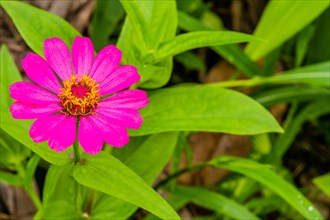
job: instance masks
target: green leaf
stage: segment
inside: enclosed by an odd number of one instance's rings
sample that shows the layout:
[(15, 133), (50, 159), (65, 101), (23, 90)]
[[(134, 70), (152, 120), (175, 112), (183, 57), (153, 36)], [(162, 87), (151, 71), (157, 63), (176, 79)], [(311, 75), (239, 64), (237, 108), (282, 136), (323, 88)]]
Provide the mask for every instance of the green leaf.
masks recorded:
[(330, 97), (330, 93), (329, 89), (323, 88), (312, 88), (305, 86), (286, 86), (284, 87), (283, 87), (271, 89), (264, 91), (259, 92), (251, 96), (255, 99), (255, 100), (262, 104), (262, 105), (267, 107), (278, 103), (286, 103), (294, 101), (310, 101), (318, 99), (327, 99)]
[(144, 49), (146, 48), (146, 44), (144, 40), (145, 39), (149, 39), (146, 19), (138, 5), (138, 1), (132, 0), (134, 1), (120, 1), (123, 7), (127, 14), (132, 28), (134, 28), (134, 31), (141, 44)]
[(37, 8), (25, 3), (17, 1), (1, 1), (1, 5), (9, 15), (12, 19), (20, 34), (31, 49), (38, 54), (42, 56), (43, 54), (43, 43), (46, 38), (57, 37), (61, 38), (67, 45), (72, 45), (73, 39), (77, 36), (81, 34), (76, 30), (68, 23), (60, 17)]
[(310, 44), (315, 32), (315, 24), (311, 24), (307, 26), (298, 34), (295, 49), (295, 67), (301, 66), (308, 51)]
[(110, 1), (97, 1), (92, 20), (92, 31), (91, 38), (93, 42), (94, 46), (97, 51), (101, 50), (103, 47), (109, 44), (109, 37), (115, 30), (119, 22), (124, 16), (124, 12), (123, 8), (118, 0), (114, 0)]
[(163, 89), (149, 93), (149, 105), (140, 111), (145, 121), (139, 130), (129, 131), (132, 136), (138, 136), (168, 131), (199, 131), (222, 132), (236, 134), (256, 134), (270, 132), (282, 132), (281, 128), (271, 114), (258, 103), (245, 95), (235, 91), (219, 88), (212, 86), (183, 86)]
[(236, 32), (226, 31), (198, 31), (194, 32), (191, 32), (179, 35), (177, 35), (174, 39), (161, 43), (159, 48), (156, 53), (154, 59), (157, 60), (161, 60), (168, 57), (173, 56), (186, 51), (202, 47), (206, 47), (223, 45), (230, 44), (245, 42), (254, 41), (259, 40), (259, 39), (247, 34), (240, 33)]
[(146, 44), (148, 50), (154, 50), (158, 48), (159, 43), (170, 39), (174, 37), (176, 32), (177, 24), (177, 14), (176, 5), (174, 0), (162, 1), (121, 1), (122, 4), (127, 14), (131, 21), (133, 26), (138, 33), (141, 33), (143, 42), (140, 42)]
[(72, 202), (70, 202), (61, 200), (59, 201), (50, 201), (52, 202), (46, 204), (42, 209), (42, 211), (37, 213), (39, 215), (34, 217), (35, 220), (42, 219), (81, 219), (81, 217), (77, 215), (76, 210), (75, 212), (75, 207)]
[(223, 82), (214, 83), (211, 85), (222, 87), (248, 86), (249, 87), (260, 85), (269, 84), (281, 84), (298, 83), (302, 83), (314, 86), (330, 87), (330, 78), (329, 74), (330, 62), (323, 62), (325, 63), (316, 64), (294, 69), (284, 72), (280, 75), (277, 75), (269, 77), (257, 77), (252, 79), (246, 80), (225, 81)]
[[(178, 137), (178, 133), (162, 133), (153, 135), (147, 138), (145, 137), (134, 138), (125, 148), (113, 150), (113, 154), (117, 156), (122, 162), (142, 178), (150, 186), (155, 179), (163, 169), (170, 158), (176, 145)], [(105, 194), (104, 194), (94, 203), (96, 204), (91, 211), (91, 218), (94, 219), (106, 218), (111, 219), (127, 219), (136, 211), (137, 207), (124, 201)]]
[[(213, 50), (221, 56), (223, 57), (229, 62), (236, 66), (237, 69), (241, 71), (246, 75), (250, 77), (257, 75), (260, 75), (260, 71), (257, 67), (255, 63), (251, 61), (251, 59), (236, 45), (225, 45), (221, 46), (211, 47), (212, 51)], [(183, 12), (179, 11), (178, 14), (179, 27), (187, 31), (194, 31), (211, 30), (211, 29), (207, 27), (199, 21), (193, 17)]]
[(246, 208), (235, 201), (215, 192), (212, 192), (203, 188), (182, 186), (176, 185), (175, 187), (174, 194), (182, 197), (187, 198), (194, 203), (198, 205), (215, 211), (225, 215), (226, 216), (236, 219), (260, 219), (252, 213)]
[[(122, 63), (136, 66), (141, 77), (141, 79), (136, 85), (142, 88), (156, 88), (160, 87), (164, 85), (169, 81), (172, 70), (172, 59), (168, 59), (162, 62), (155, 63), (151, 64), (146, 62), (144, 58), (145, 56), (146, 50), (140, 42), (143, 41), (138, 39), (135, 32), (129, 19), (126, 18), (119, 38), (117, 43), (117, 47), (122, 51), (123, 55)], [(150, 0), (145, 2), (151, 2)]]
[(20, 176), (4, 171), (0, 170), (0, 181), (3, 182), (4, 182), (13, 186), (21, 186), (23, 185), (23, 181), (18, 177)]
[(269, 165), (260, 164), (254, 161), (247, 159), (231, 157), (227, 156), (223, 156), (212, 160), (207, 163), (218, 168), (227, 169), (236, 172), (240, 173), (253, 179), (261, 183), (267, 187), (275, 193), (281, 197), (289, 204), (294, 208), (303, 216), (307, 219), (323, 219), (319, 212), (315, 208), (310, 201), (309, 201), (293, 186), (287, 182), (273, 171), (274, 170), (269, 169)]
[(0, 166), (3, 166), (11, 170), (16, 170), (17, 168), (17, 164), (19, 164), (24, 161), (30, 156), (31, 152), (29, 149), (24, 146), (23, 146), (12, 137), (5, 132), (1, 127), (0, 130), (0, 156), (1, 154)]
[(321, 14), (329, 5), (329, 1), (281, 1), (271, 0), (267, 5), (253, 35), (259, 37), (268, 41), (269, 42), (252, 42), (246, 47), (246, 52), (253, 60), (257, 60), (279, 46), (302, 29)]
[[(157, 88), (163, 86), (169, 81), (172, 70), (172, 61), (171, 57), (160, 62), (151, 62), (151, 58), (157, 49), (160, 42), (174, 38), (177, 24), (177, 18), (175, 1), (171, 0), (172, 1), (121, 1), (130, 19), (126, 18), (120, 36), (116, 45), (123, 51), (123, 58), (122, 63), (135, 65), (138, 69), (141, 79), (137, 85), (142, 88)], [(136, 16), (140, 17), (137, 20), (131, 19)], [(144, 30), (140, 29), (144, 26)]]
[(101, 152), (96, 156), (84, 154), (84, 160), (83, 164), (77, 164), (74, 170), (73, 175), (77, 182), (83, 185), (90, 187), (128, 202), (147, 210), (160, 217), (166, 219), (179, 219), (179, 217), (160, 195), (151, 188), (137, 175), (113, 156)]
[(314, 102), (305, 107), (293, 120), (288, 126), (285, 133), (280, 136), (274, 146), (273, 151), (271, 154), (273, 160), (280, 160), (287, 150), (291, 145), (295, 139), (296, 135), (298, 135), (303, 125), (303, 123), (308, 119), (321, 117), (319, 116), (327, 114), (330, 112), (329, 100), (329, 96), (327, 99)]
[(24, 180), (26, 184), (30, 184), (32, 182), (35, 172), (40, 160), (40, 157), (37, 155), (36, 154), (32, 155), (29, 159), (28, 164), (27, 162), (26, 172), (27, 170), (26, 175), (25, 180)]
[(0, 51), (0, 75), (1, 79), (0, 83), (1, 105), (2, 107), (7, 106), (14, 102), (13, 101), (9, 96), (9, 87), (12, 83), (23, 80), (14, 62), (11, 57), (6, 45), (2, 45)]
[(7, 133), (19, 142), (30, 149), (37, 154), (42, 158), (50, 163), (58, 165), (62, 165), (70, 162), (70, 155), (72, 151), (71, 149), (66, 150), (60, 153), (50, 149), (46, 142), (38, 144), (34, 143), (29, 135), (28, 131), (31, 125), (31, 122), (24, 120), (17, 120), (12, 118), (9, 109), (0, 108), (0, 127)]
[(43, 205), (47, 205), (55, 201), (66, 201), (72, 203), (74, 203), (74, 192), (75, 182), (72, 176), (72, 174), (74, 166), (73, 164), (65, 164), (67, 165), (59, 166), (51, 165), (47, 171), (45, 182), (43, 190)]
[(313, 179), (313, 183), (319, 188), (329, 197), (330, 197), (330, 173), (327, 173), (327, 174), (317, 177)]
[(307, 57), (307, 63), (311, 64), (312, 63), (316, 63), (330, 60), (330, 46), (329, 42), (330, 36), (330, 8), (328, 8), (319, 18), (316, 27), (315, 33), (310, 46), (309, 49), (309, 53)]

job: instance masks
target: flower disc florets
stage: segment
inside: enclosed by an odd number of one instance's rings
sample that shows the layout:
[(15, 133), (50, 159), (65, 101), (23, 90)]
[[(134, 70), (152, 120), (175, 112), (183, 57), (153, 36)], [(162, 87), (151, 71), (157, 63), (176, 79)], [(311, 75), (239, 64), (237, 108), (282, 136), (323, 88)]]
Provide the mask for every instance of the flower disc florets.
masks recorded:
[(99, 93), (99, 84), (95, 80), (90, 77), (85, 75), (80, 78), (76, 75), (72, 75), (70, 79), (63, 82), (63, 88), (60, 88), (61, 92), (58, 96), (59, 96), (64, 109), (62, 112), (68, 115), (75, 115), (73, 116), (93, 114), (94, 112), (93, 110), (97, 107), (99, 100), (102, 97)]

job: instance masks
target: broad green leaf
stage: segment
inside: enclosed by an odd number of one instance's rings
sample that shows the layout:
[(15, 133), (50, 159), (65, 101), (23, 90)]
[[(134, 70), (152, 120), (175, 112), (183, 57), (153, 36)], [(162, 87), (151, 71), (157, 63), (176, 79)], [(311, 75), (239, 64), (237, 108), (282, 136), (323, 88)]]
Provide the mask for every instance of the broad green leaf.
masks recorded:
[(159, 43), (172, 38), (175, 36), (177, 25), (177, 16), (176, 5), (174, 0), (162, 1), (138, 1), (134, 0), (130, 1), (126, 1), (122, 0), (121, 2), (137, 34), (141, 34), (141, 40), (140, 44), (145, 44), (148, 50), (154, 50), (158, 48)]
[(212, 86), (183, 86), (163, 89), (149, 93), (150, 104), (139, 112), (143, 115), (144, 122), (139, 130), (129, 131), (132, 136), (138, 136), (168, 131), (199, 131), (222, 132), (236, 134), (254, 134), (270, 132), (282, 132), (281, 128), (271, 114), (258, 103), (247, 96), (235, 91), (219, 88)]
[[(175, 1), (122, 1), (129, 18), (140, 16), (139, 19), (135, 20), (126, 18), (120, 36), (116, 45), (123, 51), (123, 58), (122, 63), (135, 65), (138, 69), (141, 79), (137, 85), (142, 88), (157, 88), (163, 86), (169, 81), (172, 70), (172, 57), (159, 62), (151, 62), (151, 58), (157, 49), (160, 42), (174, 38), (177, 24)], [(145, 30), (140, 29), (144, 27)], [(139, 32), (144, 32), (140, 34)]]
[(0, 51), (0, 75), (1, 81), (0, 79), (1, 105), (2, 107), (7, 106), (14, 102), (13, 101), (9, 96), (9, 87), (12, 83), (23, 80), (14, 62), (11, 57), (6, 45), (2, 45)]
[[(211, 47), (212, 51), (213, 50), (221, 56), (223, 57), (229, 62), (236, 66), (237, 69), (241, 71), (246, 75), (250, 77), (257, 75), (260, 75), (260, 71), (257, 67), (255, 63), (251, 61), (251, 59), (236, 45), (225, 45), (221, 46)], [(193, 17), (183, 12), (178, 11), (178, 15), (179, 27), (187, 31), (194, 31), (211, 30), (211, 29), (207, 27), (199, 21)]]
[(261, 183), (267, 187), (282, 198), (296, 210), (306, 219), (323, 219), (319, 212), (315, 208), (310, 201), (308, 201), (299, 190), (286, 181), (272, 170), (271, 170), (269, 165), (260, 164), (254, 161), (247, 159), (231, 157), (227, 156), (223, 156), (212, 160), (207, 163), (213, 166), (218, 168), (227, 169), (242, 174), (251, 178)]
[(113, 33), (119, 22), (124, 16), (124, 11), (119, 1), (120, 0), (113, 0), (111, 1), (97, 1), (92, 20), (92, 33), (91, 37), (94, 44), (95, 49), (98, 51), (102, 49), (102, 48), (110, 43), (109, 39), (109, 35)]
[(12, 118), (9, 109), (0, 108), (0, 126), (2, 129), (16, 140), (33, 151), (33, 152), (37, 154), (42, 158), (50, 163), (58, 165), (62, 165), (71, 162), (70, 157), (71, 149), (65, 151), (60, 153), (54, 151), (50, 149), (47, 143), (34, 143), (29, 135), (29, 129), (32, 123), (32, 122), (24, 120), (17, 120)]
[[(131, 143), (122, 149), (115, 149), (113, 153), (114, 155), (118, 155), (120, 160), (142, 178), (149, 186), (161, 172), (170, 158), (177, 142), (178, 134), (176, 133), (163, 133), (153, 135), (147, 138), (143, 137), (139, 138), (142, 143), (137, 142), (137, 144)], [(106, 218), (113, 219), (127, 219), (136, 211), (137, 207), (124, 201), (105, 194), (103, 194), (97, 201), (91, 211), (91, 218), (94, 219)], [(123, 151), (127, 153), (117, 154), (123, 150)], [(131, 142), (136, 140), (138, 138), (134, 138)]]
[(42, 56), (43, 54), (43, 43), (46, 38), (57, 37), (61, 38), (67, 45), (72, 45), (73, 39), (77, 36), (81, 34), (76, 30), (68, 23), (60, 17), (37, 8), (25, 3), (17, 1), (1, 1), (1, 5), (9, 15), (12, 19), (19, 32), (25, 41), (32, 50), (38, 54)]
[(144, 39), (149, 40), (148, 29), (147, 23), (146, 19), (138, 5), (138, 1), (132, 0), (134, 1), (120, 1), (123, 7), (126, 12), (130, 22), (131, 32), (134, 28), (134, 32), (136, 37), (140, 42), (140, 44), (145, 51), (146, 47), (146, 44)]
[(206, 47), (224, 45), (245, 42), (255, 41), (259, 39), (247, 34), (240, 33), (236, 32), (226, 31), (194, 31), (196, 32), (191, 32), (179, 35), (177, 35), (174, 39), (161, 43), (154, 58), (156, 60), (161, 60), (168, 57), (173, 56), (186, 51), (202, 47)]
[(166, 1), (137, 1), (139, 6), (143, 13), (146, 18), (148, 25), (148, 34), (150, 38), (148, 43), (148, 38), (146, 39), (146, 43), (149, 49), (157, 49), (160, 43), (168, 40), (174, 38), (177, 28), (177, 17), (176, 0), (168, 0)]
[(51, 165), (47, 171), (43, 191), (43, 205), (45, 206), (55, 201), (66, 201), (70, 203), (74, 203), (74, 193), (75, 181), (72, 176), (72, 174), (74, 166), (73, 164), (68, 164), (61, 166)]
[(236, 219), (260, 219), (252, 213), (246, 208), (233, 200), (226, 197), (218, 193), (212, 192), (206, 189), (198, 187), (194, 187), (182, 186), (176, 185), (173, 193), (177, 195), (182, 197), (187, 198), (194, 203), (198, 205), (215, 211), (225, 215), (226, 216)]
[(313, 183), (319, 187), (317, 188), (320, 188), (329, 198), (330, 196), (330, 173), (314, 178), (313, 181)]
[(329, 1), (281, 1), (273, 0), (268, 3), (254, 32), (253, 36), (259, 37), (268, 41), (269, 42), (252, 42), (246, 47), (246, 52), (253, 60), (257, 60), (279, 46), (302, 29), (321, 14), (329, 5)]
[(34, 217), (34, 220), (45, 219), (83, 219), (79, 216), (78, 216), (75, 210), (75, 207), (72, 202), (70, 202), (62, 200), (57, 200), (59, 201), (52, 201), (44, 206), (41, 211), (36, 214), (39, 215)]
[(0, 181), (3, 182), (4, 182), (10, 185), (15, 186), (21, 186), (23, 185), (23, 181), (18, 177), (20, 176), (4, 171), (0, 170)]
[(160, 195), (151, 188), (135, 173), (113, 156), (101, 152), (96, 156), (84, 154), (84, 162), (76, 165), (73, 174), (74, 178), (81, 184), (100, 191), (136, 205), (164, 219), (179, 219), (179, 217), (176, 213), (166, 202)]

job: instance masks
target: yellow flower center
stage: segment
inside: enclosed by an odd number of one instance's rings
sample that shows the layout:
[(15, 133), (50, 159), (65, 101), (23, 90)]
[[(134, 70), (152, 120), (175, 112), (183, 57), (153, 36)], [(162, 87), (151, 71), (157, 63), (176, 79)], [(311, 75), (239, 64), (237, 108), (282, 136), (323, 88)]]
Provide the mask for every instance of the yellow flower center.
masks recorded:
[(83, 76), (79, 78), (77, 74), (72, 75), (70, 79), (63, 82), (63, 88), (60, 87), (61, 93), (58, 95), (64, 108), (62, 112), (68, 115), (72, 115), (76, 116), (83, 115), (94, 114), (93, 110), (97, 107), (99, 100), (101, 96), (98, 89), (99, 85), (95, 80), (88, 76)]

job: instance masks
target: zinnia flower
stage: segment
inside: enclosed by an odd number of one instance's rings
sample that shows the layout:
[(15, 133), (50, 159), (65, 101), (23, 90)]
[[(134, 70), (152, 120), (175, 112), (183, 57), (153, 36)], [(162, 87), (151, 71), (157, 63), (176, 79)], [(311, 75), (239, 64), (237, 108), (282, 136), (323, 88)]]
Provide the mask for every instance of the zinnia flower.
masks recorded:
[(142, 119), (137, 110), (147, 105), (148, 101), (146, 93), (141, 90), (124, 90), (141, 79), (135, 66), (125, 65), (119, 66), (122, 56), (121, 52), (113, 45), (106, 46), (94, 58), (94, 50), (92, 42), (89, 38), (77, 36), (74, 40), (70, 53), (69, 49), (61, 39), (55, 38), (46, 39), (44, 43), (44, 51), (45, 59), (31, 52), (22, 60), (22, 65), (27, 75), (33, 82), (18, 82), (10, 85), (10, 95), (16, 102), (12, 104), (10, 110), (14, 118), (21, 119), (37, 119), (32, 125), (29, 132), (34, 142), (39, 143), (47, 140), (51, 149), (60, 152), (72, 145), (77, 138), (84, 151), (90, 154), (96, 154), (102, 149), (103, 141), (114, 147), (121, 147), (128, 143), (129, 137), (126, 128), (138, 129), (142, 123)]

